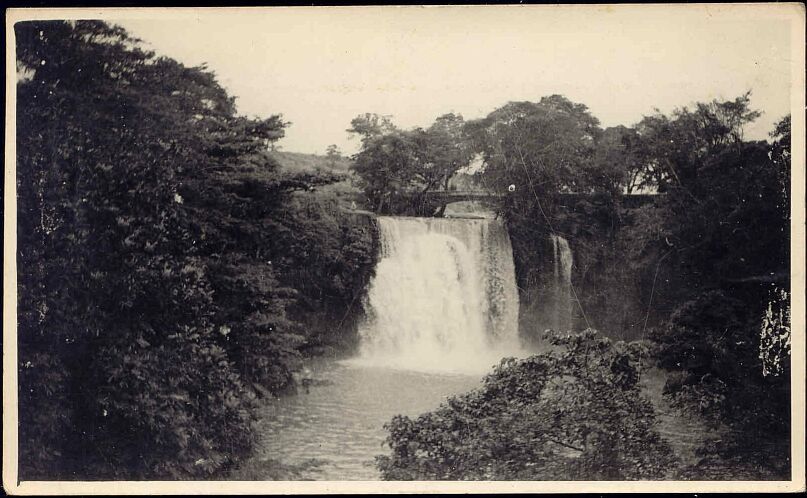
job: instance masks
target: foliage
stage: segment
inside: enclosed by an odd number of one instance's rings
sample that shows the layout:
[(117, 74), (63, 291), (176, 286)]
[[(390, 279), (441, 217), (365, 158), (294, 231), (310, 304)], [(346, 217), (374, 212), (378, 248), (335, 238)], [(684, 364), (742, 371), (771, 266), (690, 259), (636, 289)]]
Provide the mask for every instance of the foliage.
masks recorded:
[(338, 160), (341, 159), (341, 153), (339, 149), (335, 144), (332, 144), (327, 147), (326, 152), (326, 156), (328, 159), (328, 163), (331, 167), (335, 167)]
[[(676, 129), (697, 124), (695, 129), (689, 128), (689, 150), (680, 145), (675, 155), (660, 151), (661, 157), (687, 157), (666, 163), (674, 166), (669, 176), (663, 178), (669, 194), (644, 220), (646, 224), (634, 227), (646, 243), (636, 247), (654, 256), (656, 268), (663, 263), (672, 279), (656, 290), (658, 297), (670, 303), (674, 310), (668, 322), (653, 334), (659, 345), (655, 354), (660, 365), (673, 373), (666, 389), (672, 400), (726, 426), (738, 435), (720, 449), (723, 456), (760, 447), (759, 441), (776, 441), (777, 446), (759, 459), (787, 468), (790, 387), (788, 375), (767, 375), (760, 352), (763, 341), (782, 345), (773, 361), (784, 366), (790, 362), (786, 338), (790, 327), (784, 320), (774, 321), (763, 336), (761, 329), (767, 310), (786, 306), (779, 289), (786, 288), (789, 277), (789, 157), (785, 150), (789, 140), (787, 118), (778, 124), (774, 144), (741, 141), (740, 125), (757, 114), (747, 109), (747, 100), (699, 106), (695, 113), (680, 112), (682, 123), (672, 119), (669, 128)], [(707, 119), (714, 109), (723, 109), (719, 119)]]
[(641, 137), (637, 153), (642, 164), (641, 186), (648, 186), (665, 192), (671, 186), (687, 188), (697, 183), (700, 170), (705, 167), (704, 161), (713, 156), (727, 146), (739, 144), (743, 141), (743, 126), (759, 117), (760, 112), (750, 109), (750, 91), (731, 101), (722, 101), (714, 100), (708, 103), (697, 103), (694, 109), (682, 108), (675, 110), (670, 118), (660, 113), (646, 117), (635, 126), (636, 130)]
[(469, 135), (473, 138), (476, 149), (482, 153), (484, 164), (483, 174), (485, 184), (495, 192), (506, 193), (510, 185), (515, 185), (515, 190), (510, 197), (514, 205), (508, 206), (507, 215), (511, 215), (515, 211), (532, 211), (538, 202), (547, 202), (551, 211), (552, 198), (559, 192), (588, 192), (594, 185), (588, 174), (591, 170), (596, 141), (601, 133), (598, 120), (591, 115), (585, 105), (574, 103), (559, 94), (542, 98), (539, 102), (512, 102), (494, 111), (481, 120), (469, 122), (467, 126)]
[(272, 151), (271, 155), (279, 165), (281, 170), (290, 174), (326, 172), (337, 173), (344, 173), (349, 170), (351, 163), (349, 158), (341, 157), (335, 160), (333, 165), (329, 158), (313, 154), (308, 154), (285, 151)]
[[(299, 360), (297, 350), (304, 340), (299, 326), (286, 317), (286, 308), (295, 298), (295, 289), (280, 285), (279, 276), (281, 270), (273, 262), (284, 248), (273, 245), (276, 236), (274, 228), (293, 192), (312, 188), (316, 184), (329, 182), (329, 178), (306, 175), (287, 177), (280, 173), (273, 158), (263, 150), (260, 141), (248, 135), (233, 134), (222, 141), (216, 150), (221, 150), (214, 163), (185, 177), (180, 190), (184, 206), (193, 213), (192, 220), (197, 249), (207, 265), (213, 292), (213, 323), (219, 340), (248, 386), (255, 388), (265, 387), (274, 393), (288, 388), (292, 380), (291, 372), (298, 367)], [(222, 151), (234, 149), (230, 141), (238, 141), (239, 152), (236, 156)]]
[(595, 150), (594, 161), (597, 167), (593, 172), (592, 181), (606, 191), (617, 193), (623, 190), (627, 194), (632, 194), (640, 187), (645, 165), (641, 161), (637, 151), (641, 138), (635, 128), (620, 126), (606, 128), (600, 136)]
[(305, 324), (308, 331), (306, 349), (325, 343), (336, 346), (351, 346), (358, 338), (354, 331), (355, 319), (362, 313), (361, 302), (375, 267), (378, 250), (375, 224), (367, 216), (349, 213), (339, 208), (336, 198), (318, 192), (298, 194), (287, 202), (283, 216), (278, 216), (271, 227), (272, 239), (266, 245), (277, 257), (271, 261), (280, 269), (279, 279), (286, 285), (294, 287), (297, 296), (289, 311), (293, 318)]
[(376, 116), (373, 121), (361, 116), (353, 120), (353, 127), (349, 131), (362, 135), (362, 148), (354, 157), (353, 169), (360, 177), (360, 184), (375, 211), (387, 213), (411, 210), (404, 196), (414, 194), (417, 214), (432, 214), (431, 206), (426, 205), (423, 194), (439, 189), (448, 190), (450, 180), (458, 170), (468, 165), (473, 157), (464, 132), (464, 122), (461, 115), (447, 114), (439, 117), (428, 129), (417, 128), (409, 131), (396, 129), (387, 119)]
[(414, 480), (465, 480), (650, 479), (663, 477), (674, 462), (672, 450), (654, 429), (655, 417), (651, 404), (638, 392), (639, 363), (644, 351), (638, 343), (614, 343), (589, 330), (577, 335), (551, 335), (554, 350), (521, 360), (506, 359), (485, 378), (483, 387), (461, 396), (451, 398), (436, 411), (424, 414), (413, 420), (405, 416), (396, 416), (388, 425), (391, 456), (377, 457), (377, 464), (385, 479)]
[[(289, 387), (305, 339), (301, 325), (286, 315), (299, 293), (291, 287), (287, 269), (272, 264), (299, 248), (276, 234), (297, 192), (307, 192), (338, 179), (335, 175), (313, 172), (291, 175), (281, 171), (267, 147), (283, 135), (286, 124), (280, 116), (251, 120), (236, 115), (234, 102), (205, 68), (191, 68), (144, 51), (123, 29), (95, 21), (17, 23), (17, 146), (20, 421), (22, 478), (181, 478), (214, 476), (248, 452), (255, 440), (252, 428), (256, 393), (279, 392)], [(319, 247), (331, 248), (346, 241), (343, 222), (323, 227), (307, 261), (318, 261)], [(355, 296), (346, 290), (360, 278), (333, 290)], [(311, 278), (326, 270), (313, 264)], [(355, 252), (374, 248), (356, 245)]]
[[(761, 440), (777, 441), (773, 451), (759, 457), (760, 461), (786, 458), (790, 376), (765, 374), (764, 364), (781, 365), (785, 372), (789, 361), (786, 301), (781, 296), (789, 280), (789, 243), (790, 119), (785, 117), (772, 132), (773, 143), (744, 141), (742, 127), (760, 115), (750, 107), (750, 93), (731, 100), (710, 102), (646, 117), (633, 128), (618, 127), (601, 131), (584, 107), (557, 96), (534, 102), (511, 103), (468, 126), (486, 163), (480, 176), (488, 186), (502, 192), (511, 184), (516, 190), (506, 196), (502, 209), (511, 235), (520, 289), (541, 287), (541, 269), (552, 263), (544, 242), (551, 233), (568, 238), (575, 258), (573, 284), (587, 323), (633, 335), (655, 327), (655, 359), (671, 373), (666, 392), (680, 407), (692, 408), (741, 437), (726, 437), (721, 456), (763, 447)], [(619, 206), (622, 191), (664, 192), (651, 203), (632, 210)], [(765, 333), (760, 339), (763, 317), (767, 317)], [(562, 196), (566, 192), (587, 194), (583, 196)], [(787, 463), (767, 465), (787, 469)]]
[(450, 113), (438, 117), (430, 127), (424, 130), (417, 128), (412, 132), (412, 138), (415, 144), (420, 167), (417, 173), (421, 184), (425, 184), (424, 191), (430, 190), (438, 187), (447, 190), (450, 179), (456, 174), (458, 170), (468, 165), (472, 158), (464, 127), (464, 121), (461, 115)]
[(351, 122), (351, 126), (346, 130), (348, 133), (360, 136), (363, 144), (372, 139), (396, 131), (397, 127), (392, 122), (391, 116), (387, 115), (380, 115), (373, 113), (364, 113), (366, 114), (356, 116)]
[(416, 168), (415, 146), (403, 132), (395, 132), (374, 137), (366, 141), (361, 151), (355, 156), (353, 169), (360, 177), (360, 185), (374, 210), (378, 212), (387, 212), (391, 211), (389, 204), (394, 203), (392, 196), (406, 192), (410, 183), (414, 183), (414, 172)]
[[(18, 82), (18, 150), (19, 318), (20, 390), (31, 395), (20, 404), (20, 421), (36, 420), (38, 427), (21, 431), (31, 437), (21, 447), (22, 473), (27, 478), (87, 472), (86, 466), (105, 476), (207, 475), (248, 445), (251, 435), (246, 411), (250, 401), (216, 342), (212, 325), (211, 292), (202, 260), (196, 255), (191, 227), (184, 209), (176, 200), (180, 172), (176, 165), (194, 164), (205, 155), (194, 141), (193, 111), (205, 109), (204, 98), (216, 96), (211, 76), (141, 51), (123, 30), (95, 21), (18, 23), (18, 61), (28, 74)], [(239, 429), (236, 438), (221, 428), (234, 425)], [(175, 456), (166, 463), (150, 459), (168, 454)], [(138, 459), (127, 467), (122, 461), (130, 456)], [(88, 455), (81, 461), (68, 455)]]

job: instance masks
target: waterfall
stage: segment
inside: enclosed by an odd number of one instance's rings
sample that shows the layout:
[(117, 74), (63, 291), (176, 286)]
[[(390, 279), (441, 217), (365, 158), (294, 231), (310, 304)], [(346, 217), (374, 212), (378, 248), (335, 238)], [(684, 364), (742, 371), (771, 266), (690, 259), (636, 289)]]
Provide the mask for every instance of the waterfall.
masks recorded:
[(520, 351), (518, 332), (518, 295), (510, 241), (505, 228), (500, 221), (488, 219), (463, 219), (378, 217), (381, 242), (381, 256), (365, 302), (366, 320), (360, 327), (360, 363), (414, 370), (458, 372), (484, 372), (504, 356), (516, 356)]
[(572, 257), (572, 253), (567, 240), (562, 237), (555, 235), (550, 235), (553, 246), (553, 270), (554, 274), (553, 289), (553, 304), (555, 314), (553, 327), (557, 330), (564, 331), (571, 329), (572, 319), (571, 271), (573, 262)]

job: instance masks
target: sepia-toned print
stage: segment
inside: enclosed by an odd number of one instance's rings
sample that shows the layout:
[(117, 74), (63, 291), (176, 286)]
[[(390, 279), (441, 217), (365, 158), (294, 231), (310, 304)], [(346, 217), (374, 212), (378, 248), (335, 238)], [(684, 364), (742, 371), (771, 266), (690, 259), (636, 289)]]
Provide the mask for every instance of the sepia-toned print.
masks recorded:
[[(584, 481), (588, 490), (766, 490), (796, 490), (804, 487), (804, 374), (803, 5), (406, 7), (16, 11), (8, 18), (9, 126), (6, 183), (6, 253), (5, 300), (4, 485), (11, 493), (188, 492), (568, 491)], [(101, 485), (126, 480), (133, 488)]]

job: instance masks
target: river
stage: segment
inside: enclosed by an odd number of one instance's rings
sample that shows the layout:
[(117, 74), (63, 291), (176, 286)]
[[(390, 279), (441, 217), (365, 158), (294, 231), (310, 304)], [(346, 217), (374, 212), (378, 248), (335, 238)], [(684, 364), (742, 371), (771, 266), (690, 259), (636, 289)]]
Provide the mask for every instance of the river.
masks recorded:
[(378, 480), (380, 476), (373, 464), (374, 456), (389, 452), (383, 442), (387, 434), (382, 426), (397, 414), (415, 416), (435, 408), (449, 395), (461, 393), (480, 385), (481, 375), (428, 373), (362, 365), (347, 361), (320, 359), (306, 364), (315, 379), (307, 394), (302, 388), (299, 394), (271, 400), (262, 409), (258, 426), (261, 440), (255, 455), (230, 478), (256, 480), (290, 479), (299, 480)]

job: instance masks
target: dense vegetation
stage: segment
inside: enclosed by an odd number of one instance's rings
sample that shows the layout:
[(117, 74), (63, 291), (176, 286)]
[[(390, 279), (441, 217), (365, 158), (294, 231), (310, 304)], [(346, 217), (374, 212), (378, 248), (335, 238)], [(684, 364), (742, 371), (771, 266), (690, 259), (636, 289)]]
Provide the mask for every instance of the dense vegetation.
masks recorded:
[(590, 330), (578, 335), (552, 335), (549, 340), (556, 350), (520, 360), (506, 359), (485, 378), (483, 387), (461, 396), (451, 398), (437, 410), (412, 419), (397, 415), (388, 426), (388, 442), (393, 454), (377, 458), (384, 479), (423, 480), (596, 480), (658, 479), (665, 477), (675, 460), (672, 450), (656, 431), (654, 411), (649, 401), (642, 396), (637, 385), (643, 349), (639, 344), (614, 343)]
[[(759, 462), (777, 476), (786, 476), (789, 471), (790, 384), (789, 325), (785, 319), (768, 323), (766, 332), (784, 347), (764, 343), (763, 317), (788, 314), (790, 226), (789, 183), (789, 117), (781, 121), (772, 134), (773, 143), (742, 141), (740, 125), (757, 116), (747, 110), (747, 97), (730, 102), (699, 106), (693, 113), (682, 109), (662, 127), (664, 134), (675, 134), (679, 149), (661, 152), (675, 174), (662, 181), (670, 183), (665, 201), (647, 209), (631, 236), (638, 253), (646, 257), (637, 261), (665, 268), (665, 285), (655, 284), (655, 294), (673, 310), (668, 319), (653, 331), (659, 365), (672, 372), (667, 391), (674, 400), (732, 429), (718, 449), (719, 456)], [(646, 234), (656, 232), (656, 238), (648, 238)], [(642, 269), (649, 278), (649, 265)], [(687, 143), (681, 136), (694, 137)], [(778, 366), (768, 369), (765, 362)]]
[(373, 211), (387, 214), (391, 213), (425, 215), (442, 214), (442, 209), (438, 210), (423, 195), (438, 189), (447, 190), (451, 179), (461, 168), (468, 166), (472, 158), (472, 150), (466, 137), (463, 116), (450, 113), (437, 118), (428, 129), (399, 130), (388, 117), (371, 114), (360, 115), (354, 118), (348, 131), (361, 137), (361, 150), (355, 155), (353, 169), (359, 176), (359, 185), (363, 190)]
[[(233, 101), (205, 68), (191, 68), (145, 51), (124, 30), (96, 21), (57, 22), (45, 21), (16, 24), (18, 80), (17, 88), (18, 300), (20, 465), (22, 479), (97, 478), (184, 478), (213, 476), (249, 452), (255, 440), (252, 425), (258, 396), (290, 389), (302, 348), (317, 340), (294, 307), (319, 312), (320, 297), (327, 307), (356, 300), (373, 269), (374, 233), (328, 202), (316, 200), (315, 188), (341, 179), (332, 172), (288, 174), (281, 170), (267, 148), (285, 133), (281, 116), (250, 120), (237, 115)], [(347, 260), (336, 256), (342, 247), (349, 247)]]
[[(533, 102), (510, 102), (481, 119), (465, 123), (462, 137), (484, 162), (477, 182), (506, 197), (499, 208), (512, 238), (523, 311), (530, 308), (531, 290), (542, 285), (541, 275), (551, 273), (548, 235), (561, 235), (569, 241), (575, 256), (573, 283), (577, 329), (596, 327), (611, 337), (651, 340), (653, 362), (670, 373), (664, 393), (679, 408), (695, 412), (725, 432), (720, 444), (703, 448), (703, 465), (680, 476), (714, 478), (742, 464), (752, 469), (745, 477), (763, 478), (784, 477), (789, 471), (789, 244), (790, 118), (785, 116), (771, 133), (772, 142), (743, 140), (743, 126), (761, 116), (750, 107), (750, 93), (732, 100), (709, 102), (675, 110), (669, 117), (656, 112), (631, 128), (620, 126), (603, 130), (585, 106), (556, 95)], [(493, 433), (473, 429), (462, 445), (450, 441), (457, 422), (483, 398), (485, 403), (516, 402), (520, 395), (494, 388), (507, 368), (488, 379), (488, 388), (414, 421), (398, 418), (390, 425), (393, 460), (382, 460), (381, 467), (387, 477), (481, 478), (493, 476), (551, 475), (551, 470), (535, 470), (540, 474), (522, 474), (500, 453), (487, 454), (481, 449), (518, 435), (519, 429), (497, 419)], [(595, 397), (584, 397), (577, 406), (586, 415), (574, 423), (586, 425), (595, 421)], [(427, 462), (436, 459), (463, 462), (455, 474), (441, 475)], [(533, 379), (522, 383), (539, 390), (545, 375), (522, 366), (514, 368)], [(640, 192), (660, 194), (640, 206), (628, 204), (627, 194)], [(536, 335), (541, 324), (529, 315), (524, 333)], [(516, 403), (511, 415), (527, 417), (530, 412)]]

